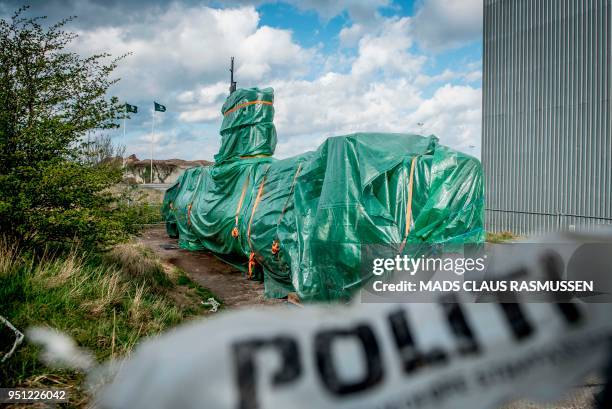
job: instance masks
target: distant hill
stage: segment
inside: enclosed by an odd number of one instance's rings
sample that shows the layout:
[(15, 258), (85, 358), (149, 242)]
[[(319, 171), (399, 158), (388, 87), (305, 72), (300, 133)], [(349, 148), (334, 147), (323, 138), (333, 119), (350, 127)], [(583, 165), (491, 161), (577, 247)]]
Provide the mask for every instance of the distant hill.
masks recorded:
[(153, 160), (153, 180), (151, 181), (150, 173), (151, 165), (150, 159), (141, 160), (133, 154), (125, 160), (124, 180), (129, 183), (139, 184), (142, 183), (173, 183), (184, 170), (196, 166), (208, 166), (214, 162), (204, 160), (187, 160), (177, 159)]

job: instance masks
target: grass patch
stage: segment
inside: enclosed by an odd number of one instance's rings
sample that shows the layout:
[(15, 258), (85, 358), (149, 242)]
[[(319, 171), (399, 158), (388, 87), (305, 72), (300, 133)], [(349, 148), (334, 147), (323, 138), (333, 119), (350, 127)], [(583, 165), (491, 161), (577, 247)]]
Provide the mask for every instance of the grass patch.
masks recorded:
[(519, 237), (518, 236), (508, 231), (505, 231), (501, 232), (494, 233), (490, 232), (487, 232), (486, 237), (486, 241), (490, 243), (501, 243), (517, 239)]
[[(104, 255), (82, 255), (75, 251), (61, 257), (44, 256), (40, 258), (18, 252), (16, 248), (0, 241), (0, 313), (22, 332), (32, 325), (46, 325), (67, 333), (81, 346), (91, 350), (99, 361), (126, 355), (143, 337), (152, 336), (187, 319), (205, 314), (208, 308), (201, 303), (214, 294), (191, 281), (182, 271), (164, 266), (151, 251), (140, 245), (132, 244), (119, 245)], [(48, 368), (38, 361), (36, 346), (24, 343), (17, 350), (13, 356), (0, 366), (1, 387), (55, 387), (71, 389), (70, 407), (85, 406), (88, 399), (81, 387), (83, 375), (70, 370)], [(3, 328), (0, 331), (0, 351), (7, 352), (13, 342), (13, 333)]]
[[(189, 277), (188, 277), (184, 271), (178, 268), (174, 268), (177, 274), (177, 284), (188, 288), (199, 298), (205, 301), (212, 297), (220, 304), (219, 309), (223, 309), (223, 304), (222, 300), (218, 299), (211, 291), (203, 287), (196, 283)], [(204, 306), (208, 309), (211, 308), (208, 306)]]
[(127, 243), (120, 244), (111, 249), (104, 257), (106, 264), (115, 266), (122, 274), (126, 278), (135, 280), (140, 284), (144, 284), (150, 288), (158, 291), (172, 287), (173, 283), (171, 278), (166, 272), (163, 266), (156, 257), (152, 250), (140, 244)]

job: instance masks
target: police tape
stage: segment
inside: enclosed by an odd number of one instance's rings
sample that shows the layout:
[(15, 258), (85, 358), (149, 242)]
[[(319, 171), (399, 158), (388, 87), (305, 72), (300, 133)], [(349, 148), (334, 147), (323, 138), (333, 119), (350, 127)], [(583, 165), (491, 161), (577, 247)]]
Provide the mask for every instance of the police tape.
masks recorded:
[[(421, 409), (462, 408), (479, 409), (496, 408), (512, 400), (525, 397), (539, 401), (556, 400), (585, 376), (601, 369), (607, 361), (612, 337), (611, 309), (609, 304), (580, 302), (528, 304), (518, 301), (514, 303), (467, 304), (445, 302), (426, 304), (356, 304), (348, 306), (308, 306), (302, 309), (277, 308), (229, 312), (179, 328), (169, 333), (142, 343), (122, 365), (112, 383), (102, 388), (97, 397), (98, 405), (105, 408), (122, 408), (307, 409)], [(528, 275), (530, 267), (536, 265), (538, 254), (534, 253), (522, 260)], [(574, 235), (571, 240), (588, 240), (588, 237)]]

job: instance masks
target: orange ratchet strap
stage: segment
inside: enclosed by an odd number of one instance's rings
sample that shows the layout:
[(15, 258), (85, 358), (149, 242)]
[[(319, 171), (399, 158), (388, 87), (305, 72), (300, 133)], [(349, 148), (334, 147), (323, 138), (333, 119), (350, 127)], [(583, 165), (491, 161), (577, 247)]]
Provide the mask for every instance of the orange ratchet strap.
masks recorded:
[(405, 235), (400, 247), (399, 251), (402, 252), (405, 246), (411, 228), (412, 214), (411, 208), (412, 206), (413, 186), (415, 167), (418, 156), (415, 156), (412, 160), (411, 164), (409, 180), (408, 193), (408, 199), (406, 207), (406, 213), (405, 217), (406, 221), (405, 230)]
[[(252, 223), (255, 212), (261, 200), (263, 190), (267, 176), (267, 173), (263, 178), (258, 191), (252, 210), (251, 215), (248, 226), (247, 233), (247, 240), (249, 245), (252, 250), (253, 248), (250, 238)], [(252, 278), (255, 265), (256, 265), (255, 252), (251, 251), (249, 259), (248, 267), (249, 267), (248, 277)]]
[(248, 173), (242, 188), (241, 194), (235, 215), (235, 225), (233, 229), (232, 230), (231, 234), (233, 238), (237, 238), (239, 235), (238, 222), (239, 218), (239, 214), (244, 201), (245, 196), (249, 182), (250, 173)]
[(259, 100), (254, 100), (256, 101), (251, 101), (240, 104), (229, 110), (224, 113), (224, 117), (235, 111), (239, 109), (250, 105), (257, 104), (269, 105), (273, 105), (273, 102), (269, 101)]
[(253, 277), (254, 269), (256, 265), (255, 254), (254, 252), (251, 252), (249, 256), (248, 267), (248, 278), (250, 279)]
[(249, 240), (249, 244), (250, 244), (250, 240), (251, 228), (254, 214), (261, 200), (262, 195), (264, 186), (267, 176), (266, 174), (263, 178), (259, 188), (258, 191), (252, 210), (251, 216), (249, 221), (247, 233), (247, 239)]

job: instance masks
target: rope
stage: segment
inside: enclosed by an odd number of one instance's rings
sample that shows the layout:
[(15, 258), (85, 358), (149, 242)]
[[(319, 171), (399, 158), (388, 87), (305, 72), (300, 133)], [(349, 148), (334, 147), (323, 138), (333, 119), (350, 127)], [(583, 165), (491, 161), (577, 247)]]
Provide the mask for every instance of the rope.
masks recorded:
[(409, 180), (408, 193), (408, 199), (406, 207), (406, 213), (405, 217), (406, 221), (405, 230), (405, 235), (403, 240), (400, 246), (399, 252), (401, 253), (405, 246), (411, 228), (412, 214), (412, 206), (413, 186), (415, 167), (418, 156), (415, 156), (412, 160), (411, 164)]
[(247, 232), (247, 241), (251, 249), (251, 252), (249, 257), (248, 272), (248, 278), (252, 278), (254, 269), (256, 264), (255, 255), (252, 244), (251, 239), (251, 230), (253, 218), (256, 210), (261, 200), (263, 190), (267, 176), (267, 172), (263, 178), (261, 183), (254, 203), (249, 222)]
[(251, 251), (249, 256), (248, 267), (248, 277), (250, 280), (253, 276), (253, 273), (256, 265), (257, 263), (255, 259), (255, 252)]
[(250, 105), (256, 104), (269, 105), (273, 105), (273, 102), (269, 101), (259, 100), (254, 100), (256, 101), (251, 101), (240, 104), (229, 110), (224, 113), (224, 116), (226, 116), (233, 112), (234, 112), (239, 109)]
[[(187, 208), (187, 211), (188, 209), (187, 216), (188, 226), (192, 227), (191, 226), (191, 215), (192, 203), (194, 202), (190, 202)], [(201, 182), (203, 178), (203, 172), (200, 172), (196, 185), (195, 185), (193, 190), (194, 190), (198, 189)]]
[(15, 340), (10, 350), (5, 354), (1, 358), (0, 362), (4, 362), (13, 355), (16, 349), (22, 342), (25, 336), (11, 324), (7, 319), (0, 315), (0, 323), (4, 324), (7, 327), (12, 330), (15, 336)]
[(249, 244), (252, 247), (250, 240), (251, 230), (253, 218), (256, 210), (261, 200), (262, 195), (264, 186), (267, 177), (267, 173), (263, 178), (259, 188), (258, 191), (253, 207), (251, 214), (250, 220), (249, 221), (247, 233), (247, 237)]
[(290, 188), (289, 194), (282, 209), (281, 213), (277, 222), (276, 230), (275, 239), (272, 244), (271, 251), (274, 255), (278, 254), (280, 250), (280, 242), (278, 239), (278, 229), (281, 222), (284, 216), (284, 214), (287, 208), (293, 192), (297, 178), (301, 170), (302, 164), (301, 162), (297, 168), (292, 181)]
[(249, 182), (250, 172), (247, 176), (243, 185), (241, 194), (235, 215), (235, 225), (231, 232), (232, 236), (232, 237), (237, 238), (239, 235), (238, 223), (240, 211), (244, 200)]

